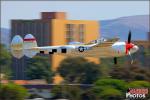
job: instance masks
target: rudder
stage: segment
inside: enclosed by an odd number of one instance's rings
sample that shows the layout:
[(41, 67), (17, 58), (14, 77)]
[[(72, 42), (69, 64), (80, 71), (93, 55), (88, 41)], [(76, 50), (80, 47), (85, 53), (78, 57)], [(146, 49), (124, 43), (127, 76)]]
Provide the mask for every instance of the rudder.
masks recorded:
[(17, 35), (13, 37), (11, 44), (11, 52), (13, 56), (19, 59), (24, 56), (23, 51), (23, 38), (22, 40), (21, 36)]
[(37, 47), (37, 43), (35, 37), (31, 34), (27, 34), (24, 38), (23, 49), (24, 47), (24, 55), (30, 58), (31, 58), (37, 54), (37, 51), (35, 50), (30, 50), (34, 47)]

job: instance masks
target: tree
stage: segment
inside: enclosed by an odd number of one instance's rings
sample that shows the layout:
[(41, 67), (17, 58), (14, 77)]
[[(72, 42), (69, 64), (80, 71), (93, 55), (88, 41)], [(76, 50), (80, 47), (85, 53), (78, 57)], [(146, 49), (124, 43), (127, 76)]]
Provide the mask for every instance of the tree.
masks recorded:
[(131, 81), (133, 82), (129, 82), (127, 85), (127, 88), (150, 88), (150, 82), (146, 81)]
[(46, 79), (46, 80), (49, 84), (52, 80), (53, 73), (52, 72), (50, 67), (49, 60), (47, 57), (35, 56), (35, 57), (27, 61), (27, 64), (28, 66), (26, 70), (27, 75), (28, 79)]
[[(91, 99), (87, 99), (90, 100), (102, 100), (100, 99), (104, 100), (102, 99), (107, 100), (121, 100), (125, 99), (125, 94), (129, 88), (145, 88), (149, 89), (150, 87), (150, 82), (146, 81), (137, 81), (125, 82), (124, 80), (116, 79), (109, 78), (107, 79), (100, 79), (95, 82), (93, 87), (86, 92), (87, 93), (89, 94), (89, 98), (93, 98)], [(149, 94), (145, 97), (150, 98), (150, 95)]]
[(24, 100), (28, 95), (27, 91), (24, 87), (10, 83), (9, 84), (3, 85), (1, 83), (0, 90), (0, 100)]
[(65, 59), (61, 62), (57, 71), (64, 79), (66, 83), (74, 83), (89, 84), (93, 83), (94, 81), (98, 79), (101, 75), (101, 73), (99, 69), (99, 65), (96, 64), (92, 62), (88, 62), (86, 59), (77, 57), (78, 58), (73, 58), (73, 57), (71, 58), (67, 58)]
[(4, 45), (0, 44), (0, 70), (2, 74), (4, 74), (6, 79), (9, 78), (10, 78), (11, 74), (11, 70), (10, 66), (11, 62), (11, 55), (5, 47)]
[(113, 57), (111, 58), (100, 58), (100, 63), (101, 61), (100, 66), (101, 66), (100, 69), (102, 73), (102, 77), (105, 78), (111, 77), (109, 72), (111, 71), (113, 67), (115, 67), (124, 66), (124, 65), (126, 62), (127, 60), (128, 62), (127, 57), (117, 57), (117, 65), (114, 64), (114, 58)]
[(149, 71), (150, 71), (148, 68), (144, 68), (143, 66), (143, 68), (137, 65), (131, 65), (129, 66), (115, 67), (114, 66), (110, 72), (110, 76), (113, 78), (122, 79), (126, 81), (130, 81), (141, 80), (150, 81), (150, 75)]
[(91, 94), (94, 94), (95, 98), (95, 100), (105, 99), (106, 100), (119, 100), (123, 99), (123, 93), (127, 92), (126, 91), (126, 82), (122, 80), (114, 79), (108, 78), (110, 79), (99, 79), (99, 80), (95, 82), (94, 87), (93, 86), (91, 90), (93, 93)]
[(60, 99), (60, 98), (72, 100), (82, 100), (82, 95), (83, 91), (79, 86), (75, 86), (74, 84), (74, 86), (68, 85), (57, 85), (59, 86), (54, 86), (51, 91), (54, 95), (53, 98), (56, 99)]

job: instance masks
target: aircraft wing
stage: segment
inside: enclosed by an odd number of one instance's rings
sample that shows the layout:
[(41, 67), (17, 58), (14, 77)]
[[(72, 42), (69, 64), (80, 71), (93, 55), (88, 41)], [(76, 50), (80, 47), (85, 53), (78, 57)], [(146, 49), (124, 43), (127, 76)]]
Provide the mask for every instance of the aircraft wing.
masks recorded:
[(119, 40), (119, 38), (115, 38), (111, 39), (108, 39), (104, 41), (99, 41), (101, 42), (97, 41), (97, 43), (94, 43), (96, 44), (91, 47), (105, 47), (112, 46), (112, 44), (113, 44)]
[(94, 47), (108, 47), (113, 45), (111, 44), (113, 44), (119, 40), (119, 38), (114, 38), (110, 39), (105, 40), (107, 41), (100, 42), (93, 46)]

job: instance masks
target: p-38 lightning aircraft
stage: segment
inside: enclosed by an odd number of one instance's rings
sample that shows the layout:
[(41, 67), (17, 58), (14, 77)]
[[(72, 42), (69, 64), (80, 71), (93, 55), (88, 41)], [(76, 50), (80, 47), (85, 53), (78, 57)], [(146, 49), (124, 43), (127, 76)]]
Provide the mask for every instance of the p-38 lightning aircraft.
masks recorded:
[(11, 52), (13, 56), (19, 59), (20, 58), (24, 56), (24, 55), (30, 58), (31, 58), (37, 54), (37, 53), (48, 54), (55, 54), (68, 56), (72, 56), (91, 57), (98, 57), (103, 58), (110, 57), (114, 57), (114, 62), (116, 65), (117, 61), (117, 57), (128, 55), (129, 55), (132, 59), (131, 54), (136, 52), (139, 49), (138, 46), (132, 43), (131, 42), (131, 32), (129, 32), (128, 37), (128, 41), (126, 42), (121, 42), (117, 41), (119, 40), (118, 38), (110, 39), (99, 39), (92, 41), (88, 43), (84, 43), (72, 42), (72, 43), (68, 45), (50, 46), (46, 46), (38, 47), (37, 44), (36, 40), (34, 36), (30, 34), (27, 34), (23, 39), (18, 35), (14, 36), (11, 43)]

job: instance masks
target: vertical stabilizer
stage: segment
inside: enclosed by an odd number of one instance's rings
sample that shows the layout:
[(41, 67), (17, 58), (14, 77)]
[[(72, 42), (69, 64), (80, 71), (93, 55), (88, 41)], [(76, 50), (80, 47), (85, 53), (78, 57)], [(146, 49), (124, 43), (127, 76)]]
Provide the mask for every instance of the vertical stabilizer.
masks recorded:
[(23, 51), (23, 38), (22, 40), (21, 36), (17, 35), (13, 37), (11, 44), (11, 52), (13, 56), (19, 59), (23, 56), (24, 56)]
[(23, 46), (24, 50), (24, 55), (30, 58), (31, 58), (37, 54), (37, 51), (31, 48), (36, 47), (37, 47), (37, 43), (35, 37), (31, 34), (27, 34), (24, 38), (24, 42)]

